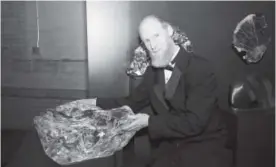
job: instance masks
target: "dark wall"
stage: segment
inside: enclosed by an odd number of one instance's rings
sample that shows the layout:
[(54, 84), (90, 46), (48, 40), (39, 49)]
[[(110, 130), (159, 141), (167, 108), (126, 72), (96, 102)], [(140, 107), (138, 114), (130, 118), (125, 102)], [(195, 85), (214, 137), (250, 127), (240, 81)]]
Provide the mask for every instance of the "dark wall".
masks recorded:
[(32, 54), (32, 47), (37, 46), (36, 1), (6, 1), (1, 3), (1, 41), (2, 39), (1, 52), (2, 86), (8, 87), (25, 88), (50, 89), (64, 89), (85, 90), (87, 81), (86, 78), (87, 63), (86, 48), (86, 30), (85, 9), (85, 2), (57, 2), (38, 1), (39, 27), (39, 41), (40, 55)]
[(43, 1), (38, 1), (39, 24), (40, 28), (39, 33), (40, 39), (39, 43), (40, 55), (32, 54), (32, 47), (36, 46), (37, 42), (36, 9), (36, 1), (1, 1), (1, 100), (2, 128), (25, 129), (32, 127), (32, 120), (35, 115), (44, 110), (74, 99), (86, 98), (87, 78), (86, 34), (85, 7), (85, 2), (77, 1), (65, 2), (51, 1), (53, 2)]
[[(163, 1), (161, 2), (131, 2), (132, 34), (133, 34), (132, 38), (133, 40), (132, 47), (136, 46), (138, 42), (134, 42), (137, 37), (136, 33), (139, 23), (143, 17), (150, 14), (154, 14), (165, 20), (170, 22), (175, 25), (178, 25), (181, 29), (185, 31), (195, 47), (195, 52), (200, 55), (207, 58), (212, 61), (215, 67), (219, 84), (219, 99), (220, 105), (224, 108), (228, 108), (227, 98), (228, 86), (235, 81), (243, 78), (250, 73), (258, 73), (269, 78), (274, 85), (275, 81), (275, 47), (275, 2), (198, 2), (200, 1), (190, 2), (186, 1), (170, 2)], [(238, 22), (242, 20), (247, 15), (255, 12), (264, 13), (268, 24), (268, 29), (271, 34), (272, 40), (263, 59), (259, 64), (253, 65), (245, 65), (235, 54), (231, 48), (231, 45), (233, 32)]]

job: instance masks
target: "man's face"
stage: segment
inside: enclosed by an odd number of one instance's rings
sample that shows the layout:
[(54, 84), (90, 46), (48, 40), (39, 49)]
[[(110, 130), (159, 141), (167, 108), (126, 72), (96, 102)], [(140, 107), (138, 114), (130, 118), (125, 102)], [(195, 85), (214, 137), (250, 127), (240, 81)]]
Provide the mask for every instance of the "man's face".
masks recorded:
[(172, 45), (171, 42), (172, 42), (168, 32), (166, 28), (158, 21), (154, 20), (148, 20), (141, 24), (139, 33), (140, 31), (140, 36), (144, 44), (148, 51), (151, 58), (151, 62), (153, 66), (158, 68), (167, 66), (170, 63), (171, 57), (170, 53)]

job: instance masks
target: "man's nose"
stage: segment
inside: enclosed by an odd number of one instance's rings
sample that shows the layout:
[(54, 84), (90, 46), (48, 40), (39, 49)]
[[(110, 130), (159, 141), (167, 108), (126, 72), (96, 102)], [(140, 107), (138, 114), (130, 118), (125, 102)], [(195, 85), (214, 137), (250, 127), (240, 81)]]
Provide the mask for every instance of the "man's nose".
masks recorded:
[(150, 49), (154, 51), (155, 49), (156, 51), (157, 46), (156, 42), (152, 41), (150, 41)]

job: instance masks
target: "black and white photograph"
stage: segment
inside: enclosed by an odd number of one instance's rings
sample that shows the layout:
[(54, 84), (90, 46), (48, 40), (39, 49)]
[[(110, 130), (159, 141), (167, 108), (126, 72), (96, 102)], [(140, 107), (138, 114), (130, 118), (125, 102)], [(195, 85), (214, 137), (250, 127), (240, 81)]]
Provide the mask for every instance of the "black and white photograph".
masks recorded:
[(118, 1), (113, 0), (50, 1), (35, 0), (31, 1), (1, 1), (1, 167), (189, 167), (275, 167), (275, 1)]

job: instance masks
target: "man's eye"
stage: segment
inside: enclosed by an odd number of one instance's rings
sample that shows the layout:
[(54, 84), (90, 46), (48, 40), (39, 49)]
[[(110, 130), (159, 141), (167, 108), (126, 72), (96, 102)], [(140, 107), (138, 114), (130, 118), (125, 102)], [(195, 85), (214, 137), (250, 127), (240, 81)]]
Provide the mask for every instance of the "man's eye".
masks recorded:
[(155, 37), (159, 37), (159, 34), (155, 34)]

